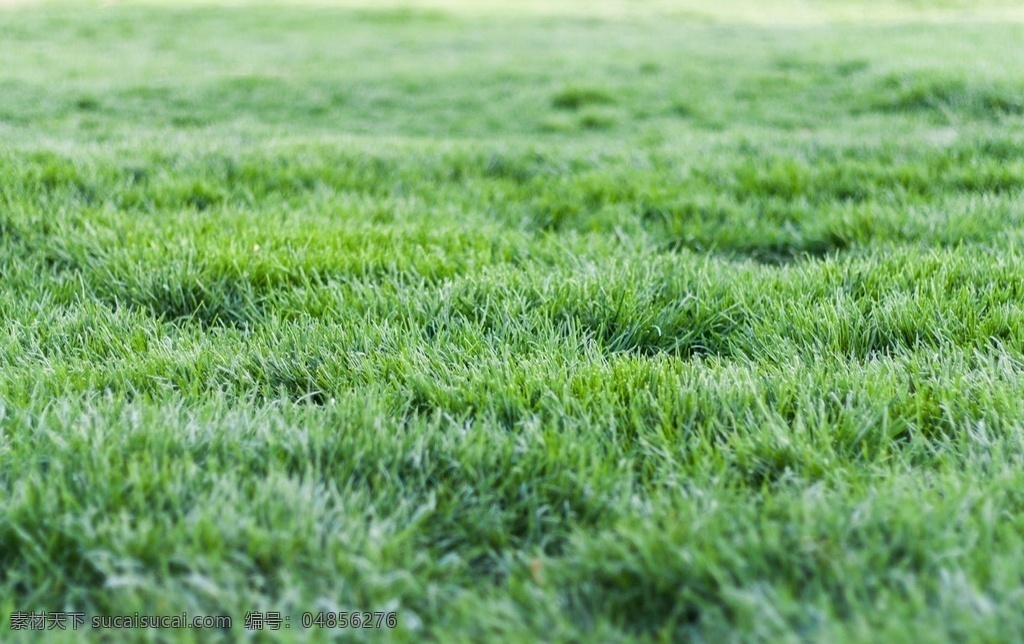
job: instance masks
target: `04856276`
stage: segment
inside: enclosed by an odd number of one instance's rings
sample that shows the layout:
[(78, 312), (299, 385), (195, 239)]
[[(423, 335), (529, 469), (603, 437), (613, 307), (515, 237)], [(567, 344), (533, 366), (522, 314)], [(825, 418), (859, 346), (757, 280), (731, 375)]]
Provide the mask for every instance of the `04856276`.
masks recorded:
[(397, 613), (393, 611), (386, 612), (380, 611), (373, 612), (367, 611), (342, 611), (336, 612), (328, 611), (308, 612), (302, 612), (301, 619), (302, 628), (310, 628), (315, 627), (333, 629), (374, 629), (385, 628), (392, 629), (397, 626)]

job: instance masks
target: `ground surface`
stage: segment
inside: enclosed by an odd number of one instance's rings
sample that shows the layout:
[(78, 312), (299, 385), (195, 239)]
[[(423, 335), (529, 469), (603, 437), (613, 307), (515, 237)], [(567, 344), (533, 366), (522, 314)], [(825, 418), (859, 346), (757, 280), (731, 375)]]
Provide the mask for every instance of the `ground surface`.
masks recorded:
[[(281, 611), (293, 624), (267, 640), (482, 638), (600, 641), (658, 638), (860, 641), (1010, 639), (1024, 630), (1024, 27), (1021, 11), (987, 3), (765, 2), (517, 3), (514, 10), (466, 1), (427, 4), (153, 5), (21, 5), (0, 9), (0, 611), (6, 632), (11, 611), (233, 615), (238, 640), (245, 611)], [(302, 630), (302, 611), (397, 611), (393, 632)], [(211, 632), (175, 631), (163, 638), (207, 641)]]

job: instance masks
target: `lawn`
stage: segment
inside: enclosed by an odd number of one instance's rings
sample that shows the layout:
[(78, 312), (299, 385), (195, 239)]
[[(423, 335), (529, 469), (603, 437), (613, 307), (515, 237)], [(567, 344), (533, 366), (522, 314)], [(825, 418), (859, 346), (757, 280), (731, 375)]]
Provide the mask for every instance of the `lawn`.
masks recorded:
[[(84, 634), (12, 630), (15, 612), (74, 611), (86, 615), (230, 615), (232, 629), (84, 631), (93, 640), (317, 642), (335, 638), (395, 641), (1013, 641), (1024, 629), (1024, 8), (995, 2), (882, 0), (437, 2), (7, 2), (0, 9), (0, 640), (80, 642)], [(322, 611), (394, 613), (395, 628), (301, 627)], [(250, 611), (291, 620), (279, 630), (244, 628)]]

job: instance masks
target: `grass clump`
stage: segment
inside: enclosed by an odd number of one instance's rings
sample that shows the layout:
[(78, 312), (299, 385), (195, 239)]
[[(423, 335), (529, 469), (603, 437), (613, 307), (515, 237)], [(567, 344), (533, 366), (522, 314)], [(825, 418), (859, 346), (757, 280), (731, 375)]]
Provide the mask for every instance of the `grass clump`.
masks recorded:
[(1024, 114), (1024, 88), (990, 86), (940, 74), (919, 72), (914, 74), (891, 74), (881, 79), (878, 84), (878, 96), (871, 108), (884, 112), (915, 112), (949, 120), (961, 118), (991, 119)]
[(564, 88), (553, 95), (551, 101), (553, 107), (564, 110), (579, 110), (583, 108), (598, 105), (607, 105), (615, 103), (614, 95), (605, 89), (598, 87), (579, 85), (571, 85)]

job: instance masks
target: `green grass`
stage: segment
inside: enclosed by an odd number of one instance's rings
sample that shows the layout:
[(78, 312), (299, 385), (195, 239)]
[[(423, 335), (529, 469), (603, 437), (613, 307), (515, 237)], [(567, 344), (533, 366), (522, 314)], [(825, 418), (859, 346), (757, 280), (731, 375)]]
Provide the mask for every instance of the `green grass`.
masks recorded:
[[(303, 3), (216, 6), (212, 3), (27, 4), (0, 8), (0, 611), (6, 642), (43, 636), (6, 631), (11, 611), (81, 610), (89, 614), (226, 614), (236, 622), (224, 641), (243, 640), (245, 611), (281, 611), (294, 627), (253, 641), (321, 641), (334, 636), (389, 640), (1011, 641), (1024, 626), (1024, 13), (994, 2), (778, 3), (647, 2), (640, 4), (558, 3)], [(398, 611), (396, 630), (336, 632), (298, 628), (303, 610)], [(136, 632), (106, 637), (209, 641), (211, 632)]]

